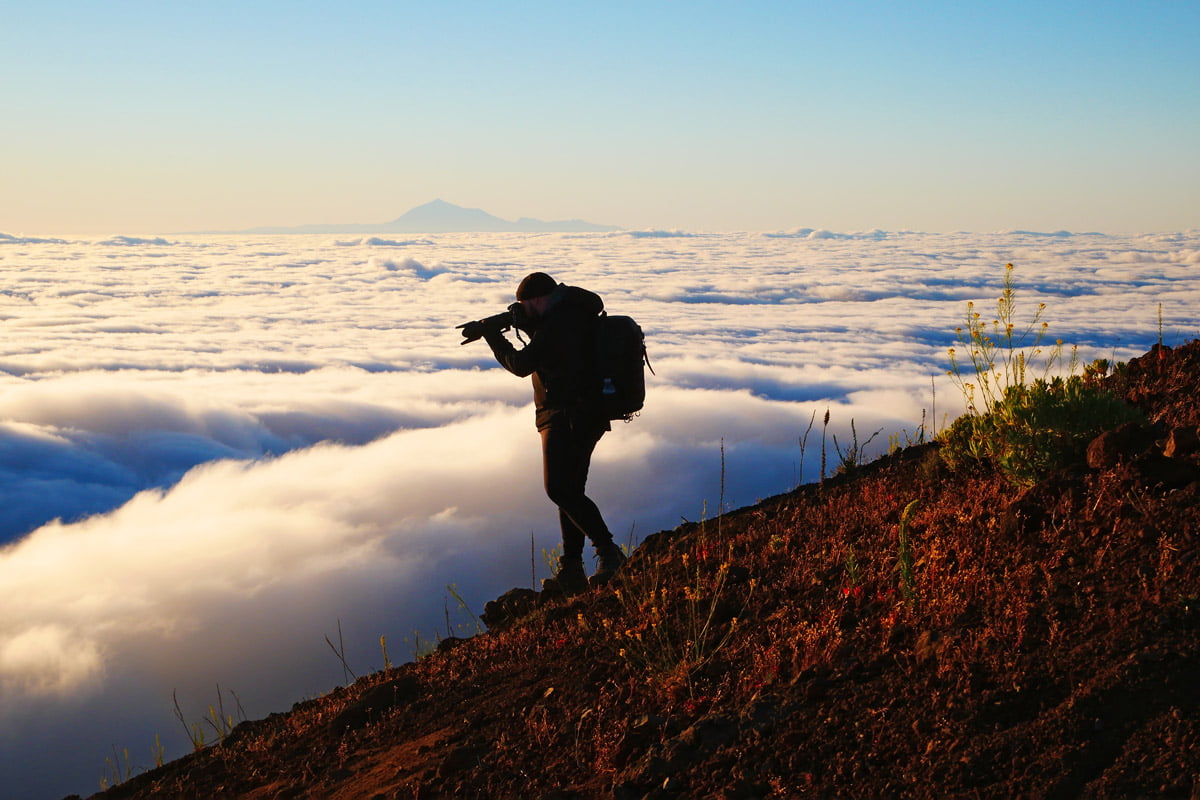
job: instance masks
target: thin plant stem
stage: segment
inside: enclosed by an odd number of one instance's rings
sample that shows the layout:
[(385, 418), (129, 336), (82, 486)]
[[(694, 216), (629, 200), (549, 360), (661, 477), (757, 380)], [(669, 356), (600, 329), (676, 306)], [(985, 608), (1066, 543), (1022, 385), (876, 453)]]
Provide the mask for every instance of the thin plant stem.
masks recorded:
[(800, 471), (798, 485), (803, 483), (804, 477), (805, 455), (808, 437), (815, 422), (815, 409), (811, 415), (809, 424), (804, 434), (799, 440), (800, 456)]
[(336, 647), (326, 634), (324, 638), (330, 648), (339, 659), (343, 667), (344, 680), (347, 684), (352, 676), (357, 681), (357, 677), (346, 662), (340, 617), (337, 624), (339, 645)]
[(823, 420), (822, 441), (820, 479), (822, 485), (825, 479), (826, 473), (827, 456), (826, 437), (827, 430), (830, 419), (830, 412), (827, 407)]

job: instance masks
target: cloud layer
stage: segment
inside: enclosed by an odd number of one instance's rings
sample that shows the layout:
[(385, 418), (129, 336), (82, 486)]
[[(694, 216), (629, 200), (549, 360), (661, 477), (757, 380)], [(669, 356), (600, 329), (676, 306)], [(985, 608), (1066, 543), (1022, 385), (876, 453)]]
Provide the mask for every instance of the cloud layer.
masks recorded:
[[(1160, 305), (1167, 344), (1198, 336), (1200, 232), (1146, 236), (1016, 232), (985, 234), (837, 233), (801, 229), (776, 235), (586, 234), (442, 235), (408, 241), (299, 236), (67, 239), (28, 239), (0, 234), (0, 494), (7, 512), (0, 526), (0, 773), (19, 798), (92, 791), (116, 745), (145, 767), (157, 733), (173, 757), (188, 745), (171, 712), (171, 692), (197, 721), (221, 687), (236, 691), (249, 717), (261, 716), (341, 683), (343, 670), (322, 639), (341, 626), (349, 662), (359, 672), (380, 667), (379, 635), (387, 635), (393, 659), (408, 656), (403, 639), (445, 631), (445, 616), (453, 583), (475, 613), (488, 598), (546, 573), (541, 551), (556, 546), (555, 514), (541, 492), (539, 455), (527, 383), (500, 371), (483, 345), (460, 347), (454, 326), (505, 307), (522, 275), (538, 269), (601, 293), (611, 311), (635, 316), (647, 332), (654, 368), (646, 412), (602, 440), (593, 465), (592, 492), (622, 541), (751, 501), (817, 478), (820, 418), (828, 408), (838, 441), (882, 431), (868, 455), (962, 408), (942, 374), (967, 299), (992, 309), (1005, 262), (1015, 262), (1021, 315), (1046, 301), (1052, 335), (1080, 345), (1082, 358), (1131, 358), (1158, 340)], [(799, 441), (816, 415), (816, 427), (803, 462)]]

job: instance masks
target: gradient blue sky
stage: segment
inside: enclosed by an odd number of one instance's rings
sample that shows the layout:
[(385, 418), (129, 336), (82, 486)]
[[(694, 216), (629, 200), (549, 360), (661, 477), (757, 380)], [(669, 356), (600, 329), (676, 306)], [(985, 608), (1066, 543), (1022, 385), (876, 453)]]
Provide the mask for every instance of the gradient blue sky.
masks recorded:
[(727, 231), (823, 227), (833, 229), (1164, 231), (1200, 227), (1200, 3), (1192, 2), (644, 2), (37, 2), (2, 2), (0, 81), (6, 108), (0, 119), (0, 233), (142, 233), (324, 222), (383, 222), (435, 197), (507, 217), (580, 218), (627, 227)]

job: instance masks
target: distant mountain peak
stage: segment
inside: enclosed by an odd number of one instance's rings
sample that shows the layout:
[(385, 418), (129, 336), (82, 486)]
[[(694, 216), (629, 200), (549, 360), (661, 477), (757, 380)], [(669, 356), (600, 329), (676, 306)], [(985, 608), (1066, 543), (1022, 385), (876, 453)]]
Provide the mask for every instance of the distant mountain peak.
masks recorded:
[(434, 213), (441, 214), (450, 214), (468, 212), (479, 214), (483, 214), (490, 217), (491, 215), (477, 208), (469, 208), (457, 205), (446, 201), (440, 198), (431, 201), (413, 208), (399, 218), (417, 215)]
[(603, 232), (619, 230), (616, 226), (601, 225), (578, 220), (555, 221), (549, 222), (524, 216), (515, 222), (503, 219), (478, 208), (462, 207), (439, 198), (413, 208), (390, 222), (374, 224), (312, 224), (293, 227), (260, 227), (241, 232), (262, 234), (319, 233), (342, 234), (391, 233), (510, 232)]
[(415, 207), (411, 211), (423, 209), (460, 209), (476, 211), (480, 209), (467, 209), (439, 198), (433, 200), (420, 206)]

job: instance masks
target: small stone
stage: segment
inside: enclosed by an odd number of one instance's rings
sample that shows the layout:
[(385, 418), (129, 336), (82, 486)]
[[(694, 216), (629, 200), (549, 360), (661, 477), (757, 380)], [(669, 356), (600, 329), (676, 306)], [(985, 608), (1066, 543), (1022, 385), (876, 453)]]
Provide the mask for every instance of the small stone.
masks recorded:
[(1126, 423), (1113, 430), (1105, 431), (1092, 440), (1087, 449), (1087, 464), (1093, 469), (1108, 469), (1123, 461), (1127, 461), (1137, 454), (1142, 445), (1143, 433), (1135, 423)]
[(509, 625), (516, 620), (528, 614), (536, 608), (538, 599), (538, 593), (532, 590), (523, 588), (514, 588), (495, 600), (487, 602), (481, 619), (489, 629), (497, 629)]
[(1172, 458), (1191, 454), (1200, 449), (1200, 437), (1196, 428), (1188, 427), (1178, 427), (1171, 431), (1164, 445), (1164, 455)]

